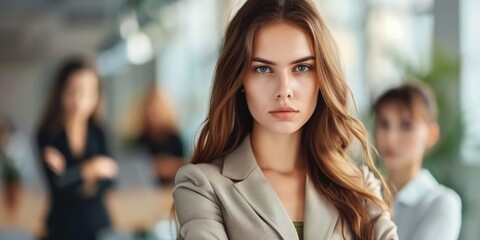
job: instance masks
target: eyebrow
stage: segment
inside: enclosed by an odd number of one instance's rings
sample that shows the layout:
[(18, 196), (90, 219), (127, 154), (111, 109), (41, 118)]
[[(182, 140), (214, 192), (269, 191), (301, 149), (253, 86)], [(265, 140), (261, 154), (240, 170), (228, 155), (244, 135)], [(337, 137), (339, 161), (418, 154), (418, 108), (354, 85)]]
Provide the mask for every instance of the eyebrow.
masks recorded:
[[(259, 62), (271, 65), (275, 65), (277, 64), (273, 62), (262, 58), (257, 57), (253, 57), (255, 58), (252, 58), (252, 62)], [(308, 56), (296, 60), (291, 63), (292, 64), (294, 64), (310, 60), (315, 60), (315, 57), (313, 56)]]

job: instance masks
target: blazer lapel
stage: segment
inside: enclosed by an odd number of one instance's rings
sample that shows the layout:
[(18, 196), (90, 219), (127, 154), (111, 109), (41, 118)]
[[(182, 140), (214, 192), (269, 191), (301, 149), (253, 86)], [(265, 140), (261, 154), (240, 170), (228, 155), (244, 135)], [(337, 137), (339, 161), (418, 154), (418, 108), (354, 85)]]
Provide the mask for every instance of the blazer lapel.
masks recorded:
[[(321, 194), (317, 191), (312, 181), (307, 176), (306, 185), (305, 202), (304, 225), (304, 240), (332, 239), (331, 238), (339, 217), (339, 213), (335, 206), (331, 203)], [(318, 237), (323, 236), (323, 239)]]
[(258, 215), (278, 233), (282, 239), (288, 239), (299, 240), (294, 226), (275, 191), (263, 174), (257, 164), (250, 145), (250, 137), (248, 134), (239, 147), (231, 153), (225, 157), (223, 169), (223, 175), (237, 181), (234, 186), (241, 196), (245, 199)]

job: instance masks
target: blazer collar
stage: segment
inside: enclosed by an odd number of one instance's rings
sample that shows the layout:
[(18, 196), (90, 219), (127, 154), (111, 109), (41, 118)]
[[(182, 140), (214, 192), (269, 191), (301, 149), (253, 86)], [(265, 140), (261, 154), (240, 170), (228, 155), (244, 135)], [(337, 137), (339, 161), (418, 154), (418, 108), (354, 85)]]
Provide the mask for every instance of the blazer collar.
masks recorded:
[(234, 180), (242, 180), (246, 179), (255, 168), (258, 168), (258, 165), (254, 156), (251, 146), (250, 135), (247, 135), (239, 146), (233, 151), (225, 156), (222, 174), (227, 177)]
[(339, 217), (338, 211), (334, 205), (329, 201), (319, 192), (318, 192), (313, 183), (309, 177), (307, 177), (306, 184), (305, 202), (304, 219), (304, 240), (325, 239), (325, 240), (330, 239), (337, 224)]
[[(238, 181), (233, 185), (236, 189), (262, 219), (272, 227), (284, 239), (299, 239), (295, 228), (286, 210), (277, 195), (275, 191), (263, 174), (257, 163), (252, 150), (250, 140), (250, 135), (247, 135), (241, 144), (231, 153), (225, 157), (222, 174), (226, 177)], [(320, 194), (307, 176), (306, 183), (304, 225), (304, 240), (318, 240), (320, 236), (324, 236), (323, 239), (330, 239), (339, 217), (338, 212), (335, 207)]]

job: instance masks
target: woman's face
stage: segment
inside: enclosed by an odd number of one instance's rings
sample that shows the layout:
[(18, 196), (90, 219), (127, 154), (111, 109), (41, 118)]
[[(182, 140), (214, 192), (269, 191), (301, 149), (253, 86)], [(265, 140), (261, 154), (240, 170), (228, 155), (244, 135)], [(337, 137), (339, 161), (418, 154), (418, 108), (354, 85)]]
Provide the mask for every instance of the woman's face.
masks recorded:
[(375, 122), (375, 136), (378, 150), (382, 160), (386, 165), (389, 170), (398, 170), (421, 164), (426, 149), (432, 145), (436, 140), (432, 139), (432, 130), (435, 126), (419, 116), (415, 117), (410, 110), (398, 103), (388, 102), (381, 105), (377, 112)]
[(91, 70), (86, 69), (75, 72), (71, 75), (66, 86), (62, 97), (63, 99), (63, 106), (65, 111), (68, 116), (73, 117), (89, 118), (94, 112), (99, 100), (99, 80), (96, 74)]
[(293, 24), (284, 22), (273, 22), (265, 25), (258, 30), (254, 39), (251, 65), (244, 81), (244, 91), (249, 110), (254, 119), (254, 130), (264, 130), (277, 134), (290, 134), (299, 131), (312, 115), (316, 106), (319, 88), (315, 67), (315, 58), (313, 42), (309, 34), (299, 27)]

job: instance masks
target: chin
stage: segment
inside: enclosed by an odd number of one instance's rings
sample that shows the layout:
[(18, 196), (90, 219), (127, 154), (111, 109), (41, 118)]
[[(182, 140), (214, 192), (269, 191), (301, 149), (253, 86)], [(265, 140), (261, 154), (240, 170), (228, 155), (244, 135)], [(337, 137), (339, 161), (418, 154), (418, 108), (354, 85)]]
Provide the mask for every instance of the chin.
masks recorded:
[(403, 163), (397, 159), (384, 159), (384, 163), (390, 171), (391, 170), (400, 170), (404, 169), (407, 164)]
[[(279, 124), (281, 126), (268, 126), (266, 127), (267, 131), (268, 131), (275, 134), (284, 135), (293, 134), (298, 132), (301, 128), (300, 126), (295, 126)], [(273, 124), (271, 125), (275, 125), (277, 124)]]
[(263, 119), (260, 121), (254, 121), (254, 130), (256, 127), (257, 131), (275, 135), (286, 135), (298, 133), (302, 128), (304, 124), (302, 121), (273, 121), (270, 119)]

